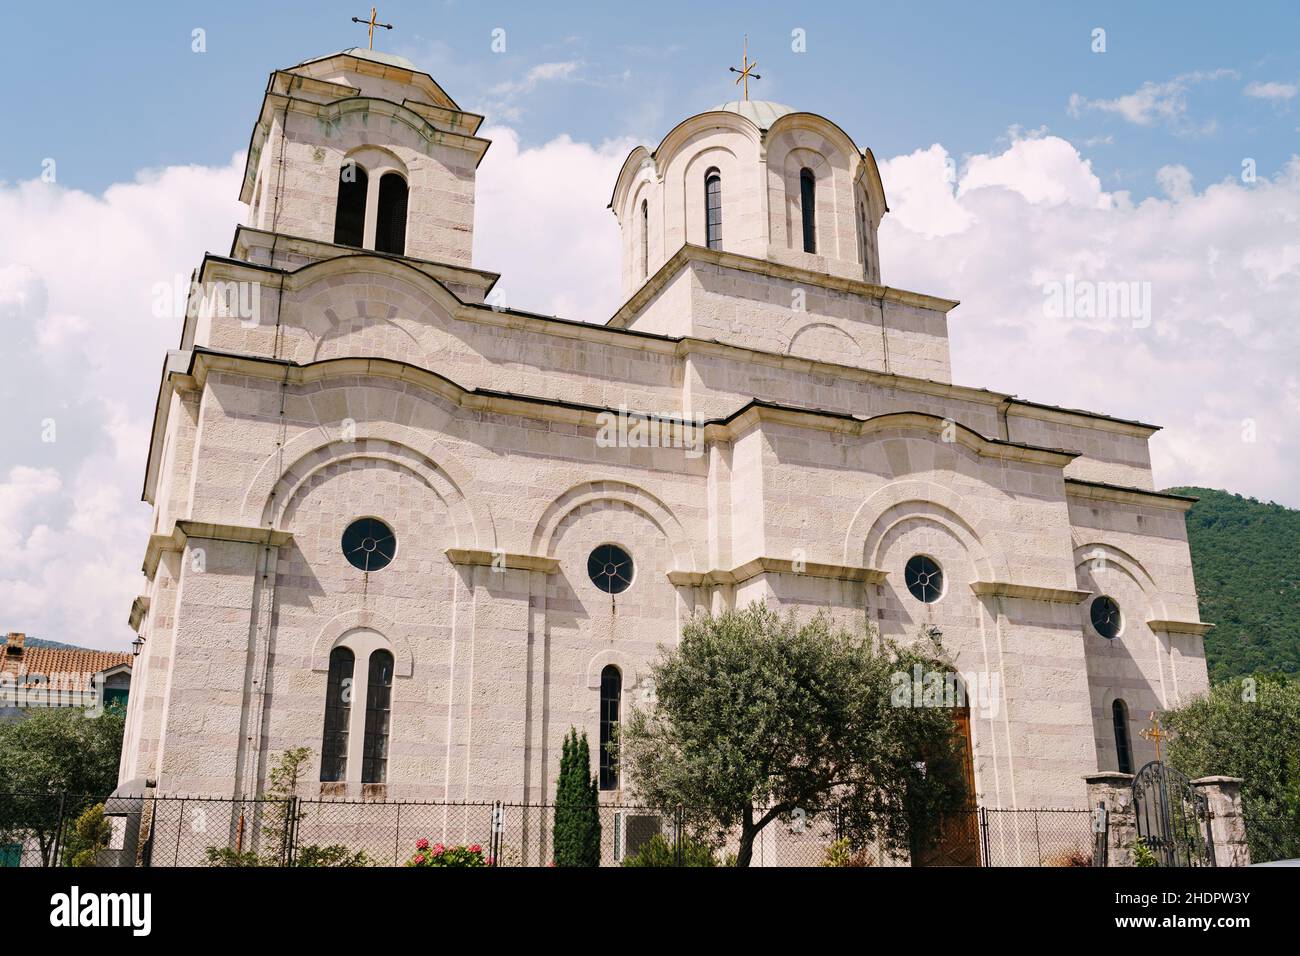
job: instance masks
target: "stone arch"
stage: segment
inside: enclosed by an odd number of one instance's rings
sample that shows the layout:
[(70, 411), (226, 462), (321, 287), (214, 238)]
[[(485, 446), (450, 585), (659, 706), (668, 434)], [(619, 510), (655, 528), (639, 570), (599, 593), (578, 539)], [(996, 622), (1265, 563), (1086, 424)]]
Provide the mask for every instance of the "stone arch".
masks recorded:
[(873, 568), (877, 550), (889, 531), (904, 517), (915, 518), (915, 514), (902, 515), (898, 509), (908, 505), (920, 505), (928, 510), (928, 517), (962, 542), (970, 556), (977, 574), (984, 580), (1008, 581), (1009, 575), (1004, 552), (996, 537), (979, 518), (968, 516), (961, 497), (951, 489), (918, 479), (899, 479), (884, 486), (869, 496), (857, 510), (846, 533), (843, 555), (844, 564), (862, 562)]
[(616, 480), (596, 480), (575, 485), (557, 498), (546, 508), (536, 524), (532, 539), (532, 554), (552, 556), (561, 529), (569, 517), (581, 507), (600, 501), (619, 502), (638, 512), (659, 529), (669, 544), (677, 570), (690, 571), (697, 570), (694, 554), (689, 539), (677, 518), (662, 501), (636, 485)]
[(297, 490), (315, 472), (329, 463), (358, 456), (387, 460), (413, 472), (442, 498), (452, 519), (456, 541), (460, 547), (494, 548), (497, 540), (490, 511), (467, 496), (464, 489), (471, 487), (467, 471), (454, 455), (425, 432), (393, 422), (359, 422), (350, 441), (337, 429), (323, 425), (303, 432), (286, 443), (278, 454), (271, 454), (259, 469), (245, 494), (241, 519), (245, 524), (275, 527)]
[(352, 609), (339, 614), (326, 623), (317, 634), (313, 643), (310, 661), (312, 671), (328, 673), (330, 652), (353, 634), (362, 630), (372, 631), (383, 640), (394, 657), (394, 672), (396, 676), (409, 677), (413, 674), (413, 655), (411, 650), (410, 629), (393, 621), (380, 613), (367, 609)]
[(620, 650), (607, 648), (596, 653), (588, 662), (586, 674), (587, 688), (591, 690), (599, 690), (601, 686), (601, 673), (606, 666), (613, 665), (618, 668), (622, 676), (622, 684), (625, 694), (630, 690), (639, 686), (642, 677), (640, 665), (629, 655)]
[(861, 366), (867, 353), (861, 342), (850, 331), (828, 322), (807, 321), (806, 315), (796, 315), (787, 322), (781, 334), (787, 341), (785, 352), (790, 355), (841, 364)]
[[(1083, 584), (1083, 569), (1100, 557), (1108, 568), (1114, 568), (1131, 580), (1141, 593), (1146, 603), (1142, 619), (1135, 622), (1144, 627), (1149, 619), (1168, 619), (1166, 607), (1162, 593), (1152, 576), (1138, 559), (1124, 550), (1104, 542), (1094, 541), (1075, 546), (1074, 553), (1076, 582), (1081, 588)], [(1091, 602), (1090, 598), (1081, 605), (1086, 612)]]

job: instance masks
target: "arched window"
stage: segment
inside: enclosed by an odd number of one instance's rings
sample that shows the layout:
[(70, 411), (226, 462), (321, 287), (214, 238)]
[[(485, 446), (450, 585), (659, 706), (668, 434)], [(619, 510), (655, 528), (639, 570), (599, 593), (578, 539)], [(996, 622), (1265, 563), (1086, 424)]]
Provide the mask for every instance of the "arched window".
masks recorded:
[(363, 243), (365, 223), (365, 213), (368, 185), (368, 176), (365, 169), (354, 161), (349, 160), (341, 166), (336, 211), (334, 243), (359, 248)]
[(619, 719), (622, 683), (621, 671), (613, 665), (608, 665), (601, 672), (600, 715), (599, 789), (604, 790), (614, 790), (618, 788), (618, 766), (612, 748), (615, 732)]
[(1113, 728), (1118, 764), (1118, 770), (1123, 773), (1133, 773), (1131, 746), (1128, 727), (1128, 713), (1126, 705), (1122, 699), (1116, 699), (1113, 703), (1112, 708)]
[(643, 200), (641, 207), (641, 270), (643, 278), (648, 278), (648, 200)]
[(400, 255), (404, 254), (408, 198), (408, 186), (405, 179), (399, 174), (391, 172), (385, 174), (380, 181), (375, 239), (375, 251)]
[(720, 171), (716, 168), (710, 168), (705, 175), (706, 241), (707, 247), (711, 249), (722, 249), (721, 231), (722, 227), (721, 180)]
[(348, 735), (355, 656), (352, 650), (345, 647), (336, 647), (330, 652), (321, 754), (321, 766), (320, 779), (323, 783), (343, 781), (346, 775)]
[(394, 668), (394, 659), (392, 654), (385, 650), (376, 650), (370, 655), (368, 676), (363, 749), (362, 783), (385, 783), (390, 728), (391, 692)]
[(816, 234), (815, 213), (816, 191), (814, 174), (809, 168), (803, 168), (800, 173), (801, 207), (804, 251), (808, 253), (816, 253)]

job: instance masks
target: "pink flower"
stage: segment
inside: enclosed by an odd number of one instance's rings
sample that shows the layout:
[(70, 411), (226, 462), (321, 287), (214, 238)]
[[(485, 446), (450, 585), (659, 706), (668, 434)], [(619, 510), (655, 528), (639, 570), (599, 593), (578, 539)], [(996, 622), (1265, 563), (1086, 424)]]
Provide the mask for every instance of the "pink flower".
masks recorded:
[(492, 866), (494, 863), (494, 857), (488, 856), (485, 862), (487, 866)]
[(482, 848), (478, 843), (469, 846), (469, 852), (477, 854), (482, 852)]
[(443, 844), (439, 843), (434, 845), (432, 849), (433, 855), (437, 856), (441, 856), (445, 852), (445, 848)]
[(422, 838), (416, 842), (416, 848), (421, 851), (429, 848), (429, 840)]
[(423, 854), (418, 854), (414, 859), (415, 864), (423, 864), (427, 858)]

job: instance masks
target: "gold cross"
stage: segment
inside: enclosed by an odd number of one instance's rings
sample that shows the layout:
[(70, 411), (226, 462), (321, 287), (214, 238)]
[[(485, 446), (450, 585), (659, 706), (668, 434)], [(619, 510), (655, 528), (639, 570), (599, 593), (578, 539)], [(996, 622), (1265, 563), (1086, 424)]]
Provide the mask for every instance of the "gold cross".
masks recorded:
[(356, 17), (351, 18), (353, 23), (366, 24), (368, 27), (369, 45), (369, 49), (373, 51), (373, 43), (374, 29), (378, 27), (391, 30), (394, 25), (375, 22), (377, 19), (377, 10), (373, 6), (369, 21), (364, 20)]
[(1139, 735), (1146, 739), (1154, 741), (1156, 750), (1156, 760), (1161, 761), (1161, 741), (1167, 739), (1170, 735), (1162, 731), (1160, 720), (1154, 711), (1150, 714), (1149, 719), (1153, 726), (1149, 729), (1140, 730)]
[(753, 68), (757, 66), (756, 62), (749, 62), (747, 54), (747, 35), (745, 35), (744, 54), (742, 62), (743, 69), (738, 69), (735, 67), (729, 67), (729, 71), (739, 74), (736, 79), (736, 84), (741, 84), (743, 80), (744, 99), (748, 101), (748, 82), (751, 77), (756, 80), (761, 79), (761, 76), (752, 72)]

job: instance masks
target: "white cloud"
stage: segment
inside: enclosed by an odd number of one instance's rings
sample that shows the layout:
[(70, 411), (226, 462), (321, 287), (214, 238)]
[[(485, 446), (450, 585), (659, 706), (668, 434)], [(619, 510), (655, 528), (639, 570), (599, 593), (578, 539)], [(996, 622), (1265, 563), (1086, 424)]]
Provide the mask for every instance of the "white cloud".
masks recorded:
[(1209, 133), (1217, 125), (1212, 120), (1202, 124), (1191, 124), (1188, 113), (1188, 91), (1195, 85), (1224, 78), (1232, 78), (1238, 75), (1234, 70), (1217, 69), (1212, 71), (1196, 71), (1178, 75), (1169, 80), (1159, 83), (1148, 81), (1136, 90), (1112, 99), (1090, 99), (1078, 93), (1071, 94), (1067, 108), (1070, 115), (1077, 117), (1086, 110), (1112, 113), (1138, 126), (1166, 125), (1180, 132), (1195, 133)]
[(90, 646), (123, 648), (131, 638), (125, 617), (143, 582), (140, 565), (149, 527), (149, 507), (139, 502), (155, 394), (164, 353), (179, 343), (180, 319), (156, 318), (152, 311), (154, 283), (187, 279), (206, 249), (225, 253), (243, 208), (236, 200), (243, 162), (239, 156), (224, 168), (178, 167), (142, 173), (135, 182), (111, 186), (101, 197), (37, 181), (0, 186), (0, 332), (4, 345), (0, 397), (5, 409), (0, 428), (0, 607), (4, 608), (3, 628)]
[(1263, 82), (1256, 81), (1247, 85), (1243, 91), (1245, 95), (1275, 102), (1285, 102), (1295, 97), (1300, 90), (1298, 84), (1273, 81)]
[[(1274, 178), (1248, 187), (1230, 178), (1195, 192), (1188, 170), (1168, 165), (1157, 176), (1166, 196), (1133, 204), (1125, 193), (1093, 194), (1087, 161), (1062, 139), (1043, 149), (1049, 139), (1017, 140), (1001, 153), (971, 158), (959, 183), (945, 183), (933, 173), (946, 159), (930, 150), (881, 164), (892, 210), (883, 222), (880, 242), (884, 280), (894, 286), (959, 298), (963, 303), (950, 317), (955, 380), (1016, 393), (1027, 398), (1164, 424), (1151, 445), (1158, 484), (1204, 484), (1300, 505), (1300, 262), (1295, 226), (1300, 222), (1300, 157)], [(1153, 318), (1150, 328), (1134, 328), (1132, 320), (1068, 320), (1045, 318), (1043, 284), (1069, 276), (1084, 280), (1151, 282)]]

